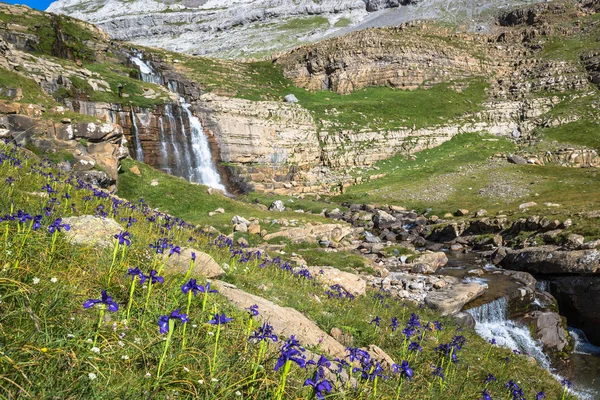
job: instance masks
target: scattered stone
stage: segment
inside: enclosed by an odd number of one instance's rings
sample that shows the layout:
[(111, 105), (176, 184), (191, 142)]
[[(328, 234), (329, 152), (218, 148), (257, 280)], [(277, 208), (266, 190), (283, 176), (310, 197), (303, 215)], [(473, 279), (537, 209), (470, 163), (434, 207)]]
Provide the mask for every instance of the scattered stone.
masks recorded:
[(238, 225), (242, 224), (247, 226), (247, 227), (251, 225), (251, 222), (245, 218), (238, 215), (237, 215), (232, 218), (231, 223), (233, 225)]
[(455, 315), (454, 314), (454, 319), (458, 325), (467, 328), (471, 328), (471, 329), (475, 328), (476, 324), (476, 322), (473, 316), (467, 312), (460, 312)]
[(284, 101), (288, 103), (298, 103), (299, 100), (297, 98), (294, 94), (289, 94), (284, 97)]
[(537, 206), (537, 203), (533, 202), (528, 202), (519, 205), (519, 209), (524, 210), (525, 210), (529, 208)]
[(528, 164), (527, 160), (524, 158), (517, 155), (509, 155), (507, 158), (507, 160), (511, 163), (519, 165), (524, 165)]
[(565, 245), (572, 248), (578, 248), (582, 247), (585, 241), (585, 240), (584, 236), (577, 234), (573, 234), (573, 233), (568, 235), (566, 241)]
[(249, 242), (243, 237), (239, 237), (237, 241), (237, 244), (243, 247), (247, 247), (249, 246)]
[(280, 231), (265, 235), (264, 238), (266, 242), (277, 237), (282, 237), (290, 239), (294, 243), (299, 243), (305, 241), (312, 243), (316, 243), (319, 239), (327, 239), (333, 242), (339, 242), (344, 238), (353, 232), (353, 228), (349, 226), (340, 224), (326, 224), (318, 225), (306, 224), (306, 226), (302, 228), (294, 228), (284, 229)]
[(159, 181), (157, 179), (153, 179), (150, 184), (152, 186), (157, 186), (159, 185)]
[(135, 165), (129, 169), (129, 171), (136, 175), (141, 175), (141, 173), (137, 165)]
[(480, 218), (481, 218), (487, 215), (487, 210), (483, 209), (481, 209), (476, 212), (475, 217)]
[(277, 200), (273, 202), (272, 202), (268, 209), (270, 211), (282, 212), (285, 211), (285, 206), (282, 200)]
[(251, 235), (257, 235), (261, 233), (261, 227), (259, 223), (254, 222), (250, 224), (250, 225), (248, 228), (248, 233)]
[(164, 274), (187, 274), (192, 257), (192, 253), (195, 253), (196, 258), (191, 273), (192, 278), (200, 276), (208, 278), (216, 278), (222, 276), (225, 272), (217, 262), (208, 254), (192, 248), (184, 247), (180, 249), (180, 254), (174, 254), (170, 256), (167, 254), (163, 255), (166, 260), (166, 266), (164, 270)]
[(234, 232), (247, 233), (248, 231), (248, 227), (247, 225), (242, 223), (237, 223), (239, 224), (234, 225)]
[(114, 235), (118, 234), (124, 230), (116, 221), (110, 218), (102, 218), (90, 215), (65, 218), (61, 221), (70, 226), (70, 230), (65, 232), (66, 239), (72, 244), (95, 247), (95, 246), (104, 247), (113, 246), (115, 242)]
[(455, 213), (456, 216), (467, 216), (469, 214), (469, 210), (467, 209), (458, 209)]
[(220, 214), (224, 214), (225, 212), (226, 211), (222, 208), (217, 208), (217, 209), (213, 211), (208, 213), (208, 215), (212, 217), (213, 216)]

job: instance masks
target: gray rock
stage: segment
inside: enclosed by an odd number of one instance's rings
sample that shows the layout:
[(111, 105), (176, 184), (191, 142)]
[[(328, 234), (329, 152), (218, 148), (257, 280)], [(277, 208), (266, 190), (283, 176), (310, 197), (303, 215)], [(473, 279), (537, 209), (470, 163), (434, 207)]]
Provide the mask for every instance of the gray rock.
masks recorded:
[(342, 271), (332, 267), (323, 267), (313, 266), (307, 268), (315, 278), (317, 280), (324, 283), (329, 286), (338, 284), (348, 292), (354, 295), (364, 295), (366, 292), (366, 281), (359, 276), (351, 273)]
[(231, 221), (232, 225), (244, 224), (244, 225), (248, 226), (252, 223), (245, 218), (238, 215), (237, 215), (233, 217)]
[(569, 273), (578, 274), (596, 274), (600, 273), (600, 251), (596, 250), (582, 250), (564, 251), (552, 246), (537, 247), (514, 250), (508, 250), (506, 255), (500, 263), (505, 268), (519, 271), (523, 271), (535, 274), (565, 274)]
[(298, 103), (299, 100), (297, 98), (294, 94), (289, 94), (284, 97), (284, 101), (288, 103)]
[(268, 211), (274, 211), (281, 212), (285, 211), (285, 206), (282, 200), (277, 200), (273, 202), (272, 202), (268, 209), (270, 210)]
[(164, 274), (187, 274), (190, 267), (190, 263), (192, 258), (192, 253), (195, 253), (196, 259), (193, 267), (191, 271), (191, 277), (197, 277), (216, 278), (222, 276), (225, 272), (221, 267), (210, 255), (196, 249), (183, 247), (180, 251), (180, 254), (174, 254), (170, 256), (165, 255), (166, 262), (166, 266), (164, 270)]
[(474, 282), (467, 283), (457, 283), (443, 289), (429, 293), (425, 299), (425, 304), (430, 307), (439, 311), (444, 315), (453, 315), (458, 313), (465, 304), (484, 293), (485, 289), (482, 285)]
[(514, 164), (521, 165), (525, 165), (527, 164), (527, 160), (524, 158), (517, 155), (509, 155), (507, 158), (508, 161)]
[(533, 334), (534, 338), (540, 340), (543, 344), (545, 350), (553, 352), (562, 351), (569, 343), (567, 337), (567, 333), (563, 327), (563, 324), (560, 315), (554, 312), (549, 312), (535, 311), (530, 315), (525, 317), (524, 320), (533, 327)]
[(116, 221), (110, 218), (102, 218), (90, 215), (71, 217), (63, 219), (63, 223), (70, 225), (70, 230), (65, 233), (67, 240), (72, 244), (95, 247), (95, 246), (104, 247), (112, 246), (115, 242), (114, 235), (118, 234), (124, 230)]

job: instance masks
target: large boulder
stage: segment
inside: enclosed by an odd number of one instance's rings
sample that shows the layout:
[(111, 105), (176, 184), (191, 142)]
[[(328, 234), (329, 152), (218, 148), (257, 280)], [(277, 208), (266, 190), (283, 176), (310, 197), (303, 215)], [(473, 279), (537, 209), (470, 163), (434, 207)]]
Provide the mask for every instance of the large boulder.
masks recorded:
[(70, 230), (65, 233), (67, 239), (70, 243), (78, 245), (94, 247), (107, 247), (112, 246), (115, 242), (114, 235), (119, 234), (123, 229), (119, 223), (112, 219), (108, 218), (102, 218), (91, 215), (82, 215), (84, 216), (71, 217), (63, 219), (63, 223), (70, 225)]
[(414, 259), (411, 270), (415, 273), (428, 274), (434, 273), (440, 268), (446, 265), (448, 261), (446, 254), (442, 252), (434, 252), (432, 253), (426, 253), (419, 256)]
[(264, 298), (247, 293), (228, 283), (218, 281), (212, 282), (220, 293), (239, 309), (243, 310), (248, 308), (253, 305), (257, 305), (259, 314), (256, 318), (262, 322), (269, 322), (273, 327), (275, 334), (287, 337), (294, 335), (303, 345), (316, 347), (333, 357), (337, 357), (342, 358), (346, 356), (345, 346), (323, 331), (312, 321), (295, 309), (287, 307), (282, 307)]
[(466, 283), (458, 283), (434, 292), (430, 292), (425, 299), (425, 304), (430, 307), (441, 312), (442, 315), (454, 315), (461, 311), (462, 307), (466, 304), (484, 293), (486, 287), (474, 282), (470, 282)]
[(561, 316), (554, 312), (548, 311), (536, 311), (522, 319), (531, 326), (534, 339), (541, 340), (545, 350), (551, 352), (562, 352), (569, 344), (567, 333), (564, 328)]
[(329, 285), (339, 285), (348, 292), (354, 295), (364, 295), (366, 292), (366, 281), (361, 278), (360, 276), (331, 267), (320, 267), (315, 266), (307, 268), (310, 272), (317, 280)]
[(537, 247), (514, 250), (508, 250), (506, 255), (499, 264), (507, 269), (528, 272), (534, 274), (600, 274), (600, 251), (595, 249), (591, 250), (586, 250), (564, 251), (552, 246)]
[(385, 229), (390, 228), (393, 224), (397, 222), (396, 218), (390, 214), (382, 210), (378, 210), (375, 213), (374, 217), (373, 215), (373, 221), (375, 225), (378, 229)]
[(549, 280), (549, 291), (557, 300), (561, 314), (567, 317), (570, 325), (583, 330), (586, 334), (589, 340), (596, 345), (600, 345), (600, 307), (595, 306), (600, 303), (600, 276), (588, 276), (570, 276), (554, 277)]
[(169, 256), (165, 253), (166, 264), (165, 273), (172, 274), (186, 274), (189, 268), (192, 257), (192, 253), (195, 253), (196, 259), (191, 274), (192, 277), (196, 277), (200, 276), (208, 278), (214, 278), (219, 277), (225, 274), (225, 272), (221, 267), (210, 255), (195, 249), (185, 247), (180, 249), (180, 254), (174, 254)]

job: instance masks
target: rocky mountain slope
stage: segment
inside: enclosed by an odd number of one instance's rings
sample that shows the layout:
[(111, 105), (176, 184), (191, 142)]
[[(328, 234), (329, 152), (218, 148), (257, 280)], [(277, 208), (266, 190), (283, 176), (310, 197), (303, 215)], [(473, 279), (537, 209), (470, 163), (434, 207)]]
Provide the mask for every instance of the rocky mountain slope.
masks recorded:
[(464, 25), (471, 28), (487, 30), (493, 22), (493, 16), (500, 10), (509, 10), (515, 6), (535, 2), (535, 0), (488, 1), (484, 2), (465, 0), (448, 2), (444, 0), (353, 0), (349, 1), (333, 0), (304, 0), (291, 2), (280, 0), (214, 0), (152, 1), (100, 0), (89, 1), (73, 0), (58, 0), (51, 4), (47, 11), (67, 15), (94, 23), (106, 31), (111, 37), (147, 46), (160, 47), (179, 52), (230, 57), (261, 56), (288, 49), (303, 43), (314, 42), (329, 36), (346, 34), (351, 31), (371, 27), (395, 26), (411, 20), (427, 18), (434, 18)]

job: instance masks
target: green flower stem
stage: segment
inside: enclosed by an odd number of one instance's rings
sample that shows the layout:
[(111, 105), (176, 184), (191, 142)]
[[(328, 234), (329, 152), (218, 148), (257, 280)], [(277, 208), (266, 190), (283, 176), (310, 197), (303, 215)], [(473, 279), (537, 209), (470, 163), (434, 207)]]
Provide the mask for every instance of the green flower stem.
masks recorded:
[[(253, 320), (252, 316), (250, 316), (248, 321), (248, 325), (246, 333), (246, 337), (248, 337), (250, 336), (253, 325)], [(246, 341), (245, 344), (244, 348), (244, 352), (247, 352), (248, 345), (248, 341)]]
[(175, 319), (169, 319), (169, 321), (167, 337), (164, 348), (163, 353), (159, 362), (158, 368), (157, 371), (157, 378), (159, 378), (161, 373), (161, 370), (165, 360), (168, 349), (169, 348), (174, 329), (175, 321)]
[(96, 347), (97, 341), (99, 335), (99, 331), (101, 327), (102, 324), (105, 311), (105, 305), (103, 304), (100, 309), (98, 322), (96, 331), (92, 347)]
[(399, 400), (400, 398), (400, 394), (402, 389), (403, 381), (405, 381), (401, 378), (400, 377), (400, 381), (397, 388), (396, 393), (396, 400)]
[(288, 359), (284, 365), (283, 372), (280, 378), (280, 382), (275, 396), (276, 400), (281, 400), (283, 397), (285, 390), (286, 383), (287, 379), (287, 377), (291, 369), (291, 361), (289, 360)]
[[(251, 382), (254, 382), (255, 380), (263, 358), (265, 356), (267, 349), (267, 343), (264, 339), (260, 341), (259, 349), (255, 363), (253, 367), (253, 372)], [(254, 391), (254, 387), (253, 385), (250, 389), (250, 395)]]
[(139, 277), (136, 275), (133, 277), (129, 292), (129, 298), (128, 303), (126, 316), (126, 320), (129, 320), (130, 312), (133, 301), (133, 297), (135, 289), (136, 281)]
[(220, 336), (221, 326), (220, 322), (217, 325), (217, 330), (215, 336), (215, 342), (213, 355), (212, 362), (210, 365), (210, 373), (211, 379), (213, 378), (213, 374), (215, 367), (218, 348), (218, 344)]
[[(187, 294), (187, 298), (186, 315), (190, 316), (189, 315), (191, 304), (193, 294), (193, 290), (189, 290)], [(186, 339), (187, 339), (186, 335), (187, 323), (183, 325), (182, 342), (182, 348), (186, 348)]]
[(202, 310), (202, 314), (205, 311), (208, 297), (208, 290), (205, 290), (203, 294)]
[(118, 241), (116, 241), (115, 246), (113, 252), (112, 260), (111, 264), (109, 268), (108, 277), (108, 284), (110, 284), (110, 279), (111, 281), (114, 266), (115, 266), (117, 254), (120, 246)]
[(195, 264), (195, 261), (191, 259), (189, 267), (184, 279), (184, 282), (187, 282), (191, 274), (193, 268)]

